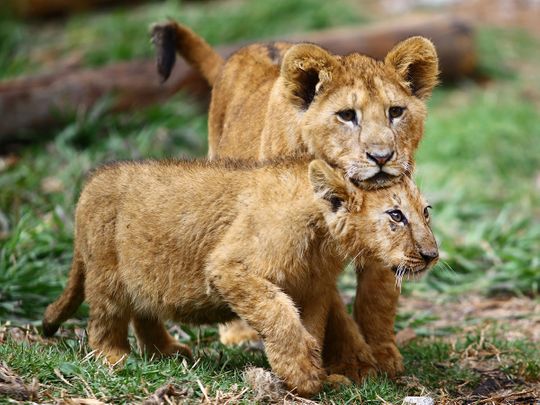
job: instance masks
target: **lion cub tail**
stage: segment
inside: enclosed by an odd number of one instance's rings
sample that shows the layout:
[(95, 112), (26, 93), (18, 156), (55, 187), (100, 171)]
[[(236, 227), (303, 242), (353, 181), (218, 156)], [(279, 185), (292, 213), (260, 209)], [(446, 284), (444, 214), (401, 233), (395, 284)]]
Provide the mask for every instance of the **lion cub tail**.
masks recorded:
[(67, 286), (59, 298), (47, 307), (42, 324), (43, 332), (44, 336), (49, 337), (53, 336), (63, 322), (67, 320), (77, 309), (80, 306), (84, 299), (85, 269), (83, 260), (75, 249)]
[(154, 25), (151, 31), (152, 39), (157, 51), (157, 69), (163, 81), (166, 81), (169, 77), (176, 60), (176, 52), (180, 55), (193, 67), (200, 72), (210, 85), (213, 85), (225, 61), (205, 40), (196, 34), (190, 29), (173, 21)]

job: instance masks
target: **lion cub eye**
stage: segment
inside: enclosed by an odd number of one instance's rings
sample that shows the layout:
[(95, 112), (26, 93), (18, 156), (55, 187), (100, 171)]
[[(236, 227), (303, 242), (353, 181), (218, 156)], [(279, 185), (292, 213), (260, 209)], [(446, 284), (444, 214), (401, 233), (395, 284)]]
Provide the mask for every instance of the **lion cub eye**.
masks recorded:
[(429, 213), (429, 209), (430, 209), (433, 207), (429, 205), (424, 208), (424, 217), (427, 219), (429, 219), (430, 215)]
[(392, 219), (395, 222), (400, 223), (407, 224), (407, 220), (402, 211), (398, 210), (390, 210), (386, 212)]
[(352, 109), (346, 109), (348, 110), (343, 110), (336, 113), (341, 120), (345, 122), (350, 122), (357, 123), (357, 118), (356, 111)]
[(388, 113), (391, 120), (397, 118), (399, 118), (403, 113), (405, 109), (404, 107), (397, 106), (393, 106), (389, 108)]

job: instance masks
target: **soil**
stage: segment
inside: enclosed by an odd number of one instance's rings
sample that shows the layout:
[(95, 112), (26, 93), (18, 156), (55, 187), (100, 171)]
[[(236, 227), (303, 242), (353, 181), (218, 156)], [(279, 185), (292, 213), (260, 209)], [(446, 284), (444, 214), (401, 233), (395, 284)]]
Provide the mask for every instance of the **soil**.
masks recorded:
[(400, 302), (400, 313), (413, 313), (412, 322), (415, 318), (415, 312), (425, 318), (434, 319), (425, 326), (429, 335), (439, 335), (441, 331), (445, 331), (460, 328), (460, 334), (466, 334), (484, 327), (510, 341), (523, 339), (534, 342), (540, 342), (540, 301), (524, 297), (509, 296), (505, 297), (487, 297), (479, 295), (466, 295), (450, 301), (446, 297), (444, 303), (437, 303), (436, 299), (413, 296), (408, 297), (402, 296)]
[[(444, 302), (438, 302), (436, 298), (430, 299), (424, 297), (404, 296), (400, 299), (400, 313), (413, 314), (410, 323), (416, 318), (430, 319), (423, 327), (423, 334), (430, 336), (444, 335), (444, 339), (452, 343), (470, 333), (480, 334), (480, 340), (455, 353), (459, 357), (458, 366), (471, 370), (479, 377), (479, 381), (472, 388), (467, 384), (455, 388), (451, 396), (442, 386), (438, 394), (438, 403), (445, 404), (540, 404), (540, 380), (529, 381), (521, 372), (518, 365), (509, 363), (502, 356), (500, 349), (487, 341), (494, 337), (508, 341), (525, 340), (532, 342), (540, 342), (540, 300), (523, 297), (488, 297), (471, 294), (448, 301), (447, 296)], [(404, 346), (417, 337), (413, 329), (408, 327), (397, 333), (398, 345)], [(408, 376), (401, 379), (402, 383), (420, 390), (427, 390), (414, 377)], [(515, 367), (516, 373), (505, 373), (502, 368)], [(450, 365), (440, 364), (445, 367)]]

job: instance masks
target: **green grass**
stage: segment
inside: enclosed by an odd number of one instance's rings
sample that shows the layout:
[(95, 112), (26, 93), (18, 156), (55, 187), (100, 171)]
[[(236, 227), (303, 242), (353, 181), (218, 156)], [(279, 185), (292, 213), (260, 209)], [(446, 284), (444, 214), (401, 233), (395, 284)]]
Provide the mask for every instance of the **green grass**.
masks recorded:
[[(67, 332), (55, 342), (18, 342), (8, 338), (0, 347), (0, 357), (27, 382), (36, 377), (41, 384), (40, 397), (80, 396), (95, 397), (105, 402), (120, 403), (139, 401), (147, 397), (162, 385), (172, 382), (188, 390), (191, 400), (203, 399), (203, 394), (199, 384), (204, 387), (208, 396), (212, 398), (225, 393), (229, 395), (238, 394), (246, 387), (242, 370), (248, 366), (269, 367), (261, 352), (251, 352), (241, 348), (227, 348), (215, 342), (216, 330), (211, 328), (205, 330), (205, 339), (211, 342), (199, 347), (195, 354), (198, 361), (194, 364), (189, 364), (181, 358), (149, 359), (135, 353), (130, 356), (124, 368), (117, 370), (112, 370), (95, 359), (89, 351), (84, 335)], [(380, 403), (382, 399), (391, 403), (399, 403), (405, 396), (426, 395), (438, 396), (440, 387), (445, 387), (446, 394), (455, 397), (469, 394), (489, 377), (483, 371), (463, 367), (468, 358), (480, 362), (495, 362), (501, 371), (499, 378), (514, 382), (518, 388), (528, 381), (537, 381), (540, 373), (540, 354), (532, 344), (524, 341), (509, 342), (498, 338), (494, 335), (469, 334), (452, 343), (431, 339), (417, 339), (403, 349), (406, 367), (415, 371), (414, 375), (393, 381), (385, 377), (372, 378), (360, 385), (332, 389), (328, 387), (315, 399), (325, 403)], [(248, 390), (240, 396), (239, 403), (253, 403), (253, 393)]]
[[(433, 298), (436, 305), (465, 292), (538, 295), (540, 291), (540, 192), (536, 184), (540, 169), (539, 78), (528, 73), (538, 65), (537, 42), (520, 32), (480, 29), (478, 35), (481, 70), (494, 79), (485, 86), (470, 82), (436, 90), (430, 102), (426, 134), (419, 151), (417, 181), (432, 203), (435, 232), (440, 242), (443, 263), (420, 283), (406, 284), (404, 293), (422, 294)], [(120, 159), (159, 158), (206, 154), (206, 113), (181, 94), (161, 105), (131, 114), (104, 115), (107, 98), (91, 110), (72, 117), (62, 128), (42, 134), (43, 142), (23, 145), (16, 150), (18, 162), (0, 170), (0, 219), (5, 218), (9, 226), (0, 237), (0, 321), (10, 320), (13, 324), (38, 323), (45, 306), (57, 296), (64, 285), (71, 258), (74, 207), (86, 172), (100, 163)], [(266, 2), (262, 1), (215, 2), (207, 9), (204, 4), (169, 1), (145, 5), (129, 10), (121, 9), (69, 17), (62, 28), (52, 23), (31, 26), (5, 16), (0, 19), (0, 79), (53, 68), (77, 51), (84, 65), (93, 66), (113, 61), (153, 55), (146, 30), (149, 24), (169, 16), (182, 19), (213, 43), (247, 40), (367, 20), (347, 3), (312, 0)], [(196, 367), (185, 366), (177, 359), (150, 361), (134, 354), (123, 371), (114, 374), (94, 361), (85, 360), (87, 345), (69, 333), (53, 345), (18, 343), (9, 339), (0, 346), (0, 357), (28, 381), (36, 375), (53, 395), (86, 396), (85, 380), (97, 397), (127, 402), (143, 398), (161, 384), (173, 380), (189, 387), (197, 399), (202, 395), (197, 379), (212, 393), (242, 391), (242, 370), (247, 364), (266, 365), (262, 356), (237, 349), (227, 349), (217, 343), (215, 328), (204, 329), (205, 343), (198, 346), (202, 358)], [(481, 344), (478, 335), (468, 335), (453, 343), (449, 338), (460, 331), (458, 327), (436, 332), (446, 337), (430, 337), (431, 314), (401, 314), (398, 318), (398, 329), (410, 326), (422, 337), (404, 348), (405, 364), (418, 380), (411, 385), (409, 380), (394, 382), (382, 377), (361, 386), (334, 391), (327, 389), (319, 398), (322, 402), (349, 403), (362, 400), (366, 403), (399, 402), (404, 395), (420, 394), (423, 390), (440, 395), (439, 389), (444, 386), (453, 397), (461, 395), (456, 386), (470, 391), (485, 377), (462, 364), (461, 358), (467, 347)], [(503, 372), (512, 378), (536, 381), (540, 378), (539, 350), (526, 341), (508, 343), (494, 335), (486, 341), (504, 352)], [(354, 278), (349, 272), (342, 279), (343, 290), (354, 291)], [(58, 369), (70, 384), (55, 376), (54, 369)], [(191, 343), (197, 342), (196, 333), (190, 330)], [(242, 397), (247, 404), (252, 399), (249, 392)], [(79, 314), (84, 326), (84, 308)]]
[[(538, 107), (522, 101), (520, 94), (522, 89), (519, 83), (507, 83), (491, 89), (472, 88), (464, 94), (446, 92), (437, 94), (432, 104), (430, 117), (427, 122), (426, 135), (419, 152), (418, 180), (435, 204), (434, 217), (436, 233), (440, 240), (445, 261), (452, 271), (445, 271), (443, 265), (426, 279), (426, 284), (437, 290), (462, 292), (464, 288), (485, 292), (503, 290), (533, 294), (540, 292), (540, 225), (539, 196), (534, 184), (540, 165), (540, 147), (536, 141), (540, 135)], [(459, 98), (460, 103), (447, 109), (453, 98)]]
[(43, 384), (53, 389), (44, 390), (57, 397), (62, 390), (66, 390), (69, 396), (77, 396), (83, 393), (90, 397), (96, 396), (105, 402), (123, 403), (143, 399), (155, 391), (159, 386), (171, 381), (193, 388), (193, 398), (203, 396), (196, 382), (201, 381), (214, 395), (218, 390), (229, 392), (232, 386), (243, 382), (242, 367), (246, 365), (268, 366), (263, 356), (259, 353), (253, 353), (243, 350), (227, 349), (215, 343), (205, 346), (195, 354), (199, 360), (195, 365), (189, 364), (181, 358), (170, 358), (159, 360), (146, 358), (136, 354), (131, 355), (122, 370), (113, 370), (96, 360), (88, 351), (86, 340), (73, 334), (60, 340), (57, 344), (21, 343), (10, 341), (1, 346), (0, 355), (19, 375), (36, 377)]

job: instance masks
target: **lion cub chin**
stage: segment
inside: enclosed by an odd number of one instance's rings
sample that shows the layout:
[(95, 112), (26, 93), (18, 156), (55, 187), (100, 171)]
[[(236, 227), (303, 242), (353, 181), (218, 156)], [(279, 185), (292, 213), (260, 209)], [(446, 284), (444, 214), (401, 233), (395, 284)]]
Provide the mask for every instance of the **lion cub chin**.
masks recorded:
[[(436, 260), (437, 247), (429, 226), (426, 205), (412, 181), (408, 178), (387, 189), (362, 192), (322, 160), (309, 161), (285, 161), (261, 165), (237, 162), (174, 161), (112, 164), (96, 171), (85, 186), (76, 209), (74, 256), (68, 284), (61, 297), (47, 308), (43, 323), (44, 335), (51, 336), (86, 298), (90, 308), (88, 331), (90, 346), (113, 363), (129, 353), (128, 324), (132, 322), (141, 349), (163, 355), (178, 353), (191, 357), (191, 350), (171, 337), (162, 323), (168, 319), (195, 324), (222, 322), (241, 317), (262, 336), (267, 356), (273, 371), (297, 394), (308, 396), (318, 392), (325, 377), (321, 361), (321, 350), (329, 307), (335, 308), (339, 298), (335, 280), (346, 262), (362, 253), (378, 258), (402, 274), (423, 272)], [(374, 366), (368, 347), (360, 337), (354, 351), (366, 359), (366, 370)], [(342, 318), (349, 323), (345, 308), (339, 304)]]

